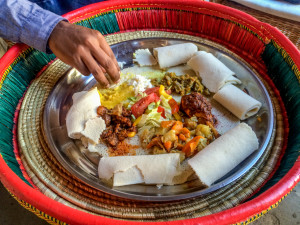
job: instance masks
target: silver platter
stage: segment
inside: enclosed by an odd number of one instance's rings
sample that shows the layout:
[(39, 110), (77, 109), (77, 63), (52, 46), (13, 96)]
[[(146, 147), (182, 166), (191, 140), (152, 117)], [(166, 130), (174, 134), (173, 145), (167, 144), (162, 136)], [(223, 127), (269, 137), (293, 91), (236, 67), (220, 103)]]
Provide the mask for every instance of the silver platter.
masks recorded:
[[(141, 184), (118, 187), (112, 187), (97, 178), (97, 165), (100, 158), (96, 155), (84, 153), (73, 140), (69, 138), (67, 134), (65, 118), (68, 111), (72, 104), (72, 95), (76, 92), (88, 90), (94, 86), (96, 82), (92, 76), (76, 76), (70, 71), (65, 74), (57, 83), (50, 94), (47, 100), (44, 111), (43, 120), (43, 125), (44, 133), (53, 154), (62, 165), (66, 169), (73, 175), (92, 187), (113, 195), (125, 198), (146, 201), (171, 201), (195, 197), (210, 193), (227, 185), (235, 181), (248, 171), (257, 162), (264, 152), (270, 140), (274, 123), (274, 117), (272, 104), (269, 95), (261, 81), (257, 77), (250, 68), (232, 55), (214, 47), (205, 44), (195, 43), (199, 49), (212, 53), (233, 71), (237, 74), (237, 76), (243, 83), (247, 92), (262, 103), (262, 107), (256, 117), (249, 118), (245, 122), (250, 125), (258, 137), (260, 145), (258, 150), (251, 155), (230, 172), (210, 186), (204, 190), (197, 178), (180, 185), (158, 187), (154, 185), (147, 185)], [(124, 68), (133, 66), (132, 55), (136, 49), (145, 48), (153, 49), (155, 47), (176, 44), (186, 42), (181, 40), (169, 39), (148, 38), (119, 43), (111, 46), (119, 62), (125, 62)]]

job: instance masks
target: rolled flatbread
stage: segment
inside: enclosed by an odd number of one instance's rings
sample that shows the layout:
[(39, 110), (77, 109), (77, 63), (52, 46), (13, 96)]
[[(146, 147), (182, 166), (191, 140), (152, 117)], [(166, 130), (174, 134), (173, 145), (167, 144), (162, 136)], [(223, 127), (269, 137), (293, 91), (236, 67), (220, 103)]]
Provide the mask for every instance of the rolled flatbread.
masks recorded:
[(196, 45), (191, 43), (182, 43), (184, 44), (180, 44), (167, 46), (156, 48), (153, 49), (153, 53), (159, 64), (160, 68), (166, 68), (179, 65), (187, 62), (193, 55), (198, 49)]
[(100, 97), (98, 93), (97, 88), (93, 88), (92, 90), (79, 92), (74, 94), (72, 98), (73, 100), (73, 104), (69, 110), (66, 116), (66, 125), (69, 138), (78, 139), (82, 136), (82, 131), (84, 130), (86, 122), (90, 119), (97, 117), (97, 107), (101, 105), (100, 102)]
[(258, 101), (241, 90), (233, 85), (226, 85), (217, 92), (213, 97), (213, 98), (221, 104), (236, 116), (240, 119), (243, 120), (256, 114), (259, 110), (262, 104)]
[(140, 183), (153, 184), (171, 184), (174, 176), (178, 174), (178, 170), (180, 162), (180, 153), (169, 153), (171, 154), (149, 155), (127, 156), (106, 157), (102, 157), (99, 162), (98, 171), (99, 178), (103, 179), (108, 180), (113, 177), (114, 186), (120, 186), (124, 185)]
[(232, 71), (214, 56), (210, 53), (208, 53), (204, 51), (200, 51), (196, 53), (195, 54), (187, 63), (195, 72), (197, 74), (201, 77), (203, 85), (207, 87), (211, 92), (215, 93), (220, 89), (226, 84), (239, 84), (242, 82), (241, 81), (232, 75), (236, 74)]
[(255, 133), (253, 131), (246, 123), (241, 123), (229, 131), (224, 134), (211, 143), (192, 158), (188, 160), (189, 165), (191, 166), (203, 184), (209, 186), (232, 170), (240, 163), (248, 157), (253, 152), (258, 149), (258, 140)]

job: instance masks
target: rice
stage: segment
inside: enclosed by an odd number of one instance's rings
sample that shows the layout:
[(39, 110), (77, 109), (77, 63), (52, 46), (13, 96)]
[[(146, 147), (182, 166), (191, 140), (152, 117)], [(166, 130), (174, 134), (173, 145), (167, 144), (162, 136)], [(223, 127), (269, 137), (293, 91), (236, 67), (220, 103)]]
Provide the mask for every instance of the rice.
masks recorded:
[(136, 95), (140, 92), (144, 92), (146, 89), (151, 88), (154, 86), (151, 84), (151, 80), (144, 77), (145, 76), (139, 75), (135, 75), (135, 77), (128, 81), (128, 85), (132, 85), (134, 89)]

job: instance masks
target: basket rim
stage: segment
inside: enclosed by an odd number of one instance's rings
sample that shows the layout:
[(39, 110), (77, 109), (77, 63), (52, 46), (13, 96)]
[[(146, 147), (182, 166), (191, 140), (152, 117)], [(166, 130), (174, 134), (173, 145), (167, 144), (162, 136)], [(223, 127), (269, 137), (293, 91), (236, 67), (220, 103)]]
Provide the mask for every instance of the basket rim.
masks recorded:
[[(268, 190), (252, 200), (249, 201), (227, 210), (214, 214), (198, 218), (179, 220), (164, 222), (144, 222), (122, 221), (123, 224), (171, 224), (180, 224), (184, 223), (191, 224), (197, 223), (206, 224), (224, 223), (234, 223), (245, 220), (247, 218), (269, 208), (271, 205), (275, 204), (287, 194), (291, 191), (294, 186), (300, 181), (300, 155), (294, 165), (282, 179)], [(94, 215), (72, 208), (47, 197), (37, 190), (32, 188), (22, 181), (8, 166), (2, 157), (0, 157), (0, 179), (6, 188), (12, 192), (18, 199), (25, 201), (42, 211), (62, 221), (73, 224), (82, 224), (86, 223), (88, 218), (94, 223), (101, 222), (101, 224), (115, 224), (116, 221), (121, 222), (120, 220)], [(188, 0), (180, 4), (181, 10), (184, 5), (186, 9), (192, 6), (199, 10), (212, 9), (217, 10), (224, 17), (234, 16), (247, 24), (252, 24), (253, 27), (263, 27), (263, 33), (267, 36), (271, 33), (279, 41), (281, 46), (293, 59), (296, 65), (300, 68), (300, 52), (280, 31), (270, 25), (261, 22), (249, 15), (240, 11), (219, 4), (204, 2), (199, 2), (192, 0)], [(74, 22), (88, 18), (97, 11), (99, 14), (99, 9), (106, 8), (108, 12), (114, 7), (122, 8), (123, 1), (113, 1), (97, 3), (87, 6), (64, 15), (70, 22)], [(15, 60), (19, 56), (30, 47), (24, 44), (15, 44), (0, 60), (0, 78), (2, 78), (3, 74)], [(178, 2), (174, 0), (130, 0), (124, 6), (131, 8), (137, 6), (141, 3), (145, 5), (158, 4), (165, 8), (174, 8), (174, 5), (178, 5)]]
[[(163, 222), (149, 222), (127, 221), (122, 221), (122, 224), (139, 224), (143, 225), (164, 224), (180, 225), (183, 221), (188, 224), (197, 224), (201, 222), (201, 224), (221, 224), (236, 223), (244, 220), (269, 208), (270, 206), (275, 204), (291, 191), (296, 184), (300, 181), (300, 156), (290, 170), (279, 182), (262, 194), (254, 199), (234, 207), (218, 213), (196, 218)], [(70, 224), (85, 224), (88, 218), (96, 224), (99, 222), (102, 224), (114, 224), (118, 221), (121, 224), (121, 220), (94, 215), (69, 207), (46, 196), (38, 190), (32, 188), (22, 181), (8, 166), (2, 157), (0, 157), (0, 179), (5, 187), (14, 195), (19, 199), (24, 201), (32, 205), (41, 211), (42, 211), (55, 218)]]

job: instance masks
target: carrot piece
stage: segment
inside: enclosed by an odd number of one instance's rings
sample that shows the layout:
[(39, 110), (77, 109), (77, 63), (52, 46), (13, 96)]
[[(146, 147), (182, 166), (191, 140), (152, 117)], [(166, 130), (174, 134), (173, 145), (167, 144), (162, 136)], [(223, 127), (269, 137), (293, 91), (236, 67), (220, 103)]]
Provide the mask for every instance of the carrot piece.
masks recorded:
[(172, 127), (172, 128), (170, 129), (175, 130), (176, 135), (177, 135), (181, 132), (180, 131), (183, 127), (183, 123), (179, 121), (176, 121)]
[(160, 138), (158, 137), (153, 138), (151, 141), (150, 141), (146, 147), (148, 149), (152, 148), (153, 146), (158, 145), (159, 141), (160, 143)]
[(178, 142), (177, 149), (182, 150), (184, 146), (185, 145), (183, 145), (179, 143)]
[(190, 131), (185, 127), (180, 130), (180, 134), (182, 134), (187, 138), (191, 137), (190, 136)]
[(171, 121), (161, 121), (161, 127), (165, 128), (172, 127), (175, 121), (173, 120), (169, 120)]
[(164, 143), (164, 146), (168, 152), (170, 151), (172, 146), (172, 142), (170, 141), (168, 141)]
[(185, 141), (186, 141), (187, 138), (186, 137), (184, 134), (179, 134), (179, 139)]
[(193, 155), (195, 150), (196, 149), (198, 144), (200, 140), (200, 139), (205, 138), (201, 136), (197, 136), (195, 137), (186, 144), (184, 146), (182, 150), (185, 153), (186, 157), (189, 157)]

